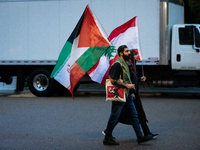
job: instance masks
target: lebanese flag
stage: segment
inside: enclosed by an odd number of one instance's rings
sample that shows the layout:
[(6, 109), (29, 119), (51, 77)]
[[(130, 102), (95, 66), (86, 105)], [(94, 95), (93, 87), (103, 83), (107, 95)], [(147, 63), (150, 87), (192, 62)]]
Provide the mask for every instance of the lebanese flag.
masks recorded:
[(130, 50), (134, 50), (138, 52), (139, 58), (139, 60), (142, 60), (142, 58), (139, 45), (139, 35), (138, 30), (137, 17), (135, 17), (133, 18), (127, 22), (116, 28), (112, 31), (108, 38), (109, 41), (114, 45), (116, 50), (112, 52), (112, 54), (108, 55), (112, 57), (108, 57), (104, 54), (100, 59), (95, 66), (88, 71), (88, 73), (92, 80), (101, 84), (105, 85), (105, 82), (108, 77), (109, 68), (115, 61), (118, 57), (117, 50), (119, 46), (123, 45), (127, 45), (127, 46)]
[(80, 80), (87, 72), (89, 70), (96, 64), (102, 55), (111, 45), (111, 44), (103, 33), (98, 24), (97, 21), (94, 16), (89, 7), (90, 6), (86, 6), (86, 8), (83, 14), (75, 28), (65, 44), (60, 54), (55, 67), (54, 68), (51, 74), (51, 78), (53, 78), (56, 80), (69, 90), (73, 97), (73, 90), (76, 85)]

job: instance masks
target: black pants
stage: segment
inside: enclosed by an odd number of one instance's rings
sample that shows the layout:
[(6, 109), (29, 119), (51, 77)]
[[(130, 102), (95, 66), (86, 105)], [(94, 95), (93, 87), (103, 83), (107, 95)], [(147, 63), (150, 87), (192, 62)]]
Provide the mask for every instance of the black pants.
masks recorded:
[(138, 113), (138, 118), (142, 128), (144, 135), (148, 135), (150, 132), (149, 128), (147, 124), (148, 120), (146, 119), (146, 115), (143, 108), (142, 103), (138, 94), (138, 92), (134, 93), (135, 95), (135, 99), (133, 100), (137, 111)]

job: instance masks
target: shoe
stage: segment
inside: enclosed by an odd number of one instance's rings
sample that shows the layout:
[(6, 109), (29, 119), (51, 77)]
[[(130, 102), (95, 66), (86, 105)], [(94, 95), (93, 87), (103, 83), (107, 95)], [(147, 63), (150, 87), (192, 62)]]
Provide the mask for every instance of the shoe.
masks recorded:
[(104, 139), (103, 142), (104, 145), (118, 145), (120, 144), (112, 139), (114, 138), (110, 138), (108, 139)]
[(138, 144), (148, 141), (154, 138), (151, 136), (142, 136), (137, 139)]
[[(102, 133), (105, 137), (106, 135), (105, 131), (102, 131)], [(112, 139), (115, 140), (116, 138), (112, 136)]]
[(150, 132), (148, 135), (148, 136), (152, 136), (152, 138), (156, 138), (158, 135), (159, 134), (154, 134)]

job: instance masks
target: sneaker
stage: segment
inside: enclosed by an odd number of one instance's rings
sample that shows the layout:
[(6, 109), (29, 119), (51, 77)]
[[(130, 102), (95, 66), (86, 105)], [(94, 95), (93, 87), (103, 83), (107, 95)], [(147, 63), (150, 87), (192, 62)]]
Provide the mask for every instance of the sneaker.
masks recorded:
[(138, 144), (148, 141), (154, 138), (151, 136), (142, 136), (137, 139)]
[(120, 144), (112, 139), (114, 138), (110, 138), (108, 139), (104, 139), (103, 142), (104, 145), (118, 145)]
[[(106, 134), (103, 130), (102, 133), (105, 137), (106, 135)], [(115, 140), (116, 138), (112, 136), (112, 139)]]

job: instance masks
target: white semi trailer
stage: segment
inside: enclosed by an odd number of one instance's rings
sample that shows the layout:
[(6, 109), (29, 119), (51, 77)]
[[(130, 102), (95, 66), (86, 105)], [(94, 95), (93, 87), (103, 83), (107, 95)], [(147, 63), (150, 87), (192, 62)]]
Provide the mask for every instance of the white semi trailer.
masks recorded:
[[(160, 86), (181, 87), (199, 87), (200, 54), (199, 51), (200, 46), (199, 39), (199, 25), (188, 25), (184, 24), (184, 5), (182, 0), (117, 0), (28, 0), (0, 0), (0, 80), (3, 84), (0, 84), (0, 91), (4, 92), (8, 90), (15, 91), (23, 91), (26, 79), (28, 79), (28, 86), (31, 92), (38, 96), (47, 96), (59, 91), (59, 84), (50, 78), (50, 74), (55, 65), (61, 50), (74, 28), (82, 14), (85, 8), (88, 4), (95, 15), (101, 26), (104, 31), (108, 36), (113, 29), (129, 20), (135, 16), (139, 17), (138, 18), (140, 41), (140, 46), (142, 53), (143, 60), (138, 62), (138, 70), (140, 74), (143, 66), (147, 80), (147, 84), (151, 88)], [(88, 79), (85, 83), (89, 82)]]

